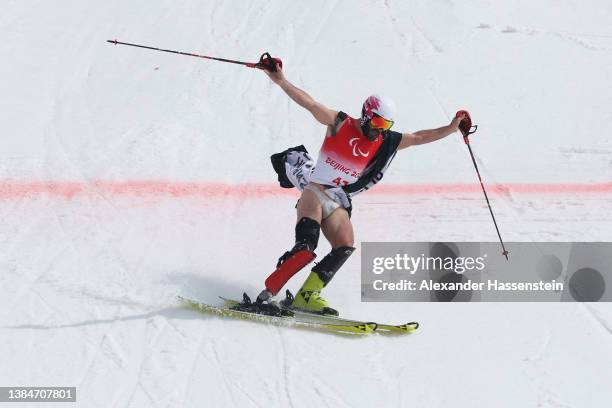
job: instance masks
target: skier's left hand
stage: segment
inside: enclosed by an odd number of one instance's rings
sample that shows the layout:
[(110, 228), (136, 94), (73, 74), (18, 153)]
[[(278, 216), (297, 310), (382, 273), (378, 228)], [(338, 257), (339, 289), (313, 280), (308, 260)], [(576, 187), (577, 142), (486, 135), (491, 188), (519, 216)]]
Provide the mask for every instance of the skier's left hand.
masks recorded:
[(454, 132), (459, 130), (459, 126), (462, 120), (468, 116), (464, 113), (458, 113), (458, 115), (454, 117), (449, 126), (453, 129), (453, 133)]

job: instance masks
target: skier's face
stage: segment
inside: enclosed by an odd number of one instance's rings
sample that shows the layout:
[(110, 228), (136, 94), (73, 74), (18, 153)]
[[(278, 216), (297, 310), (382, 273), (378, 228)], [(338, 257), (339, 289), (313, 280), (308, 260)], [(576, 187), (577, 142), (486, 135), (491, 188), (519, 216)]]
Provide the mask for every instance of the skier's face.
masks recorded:
[(363, 111), (361, 120), (362, 126), (362, 131), (367, 139), (371, 141), (375, 141), (379, 137), (383, 131), (389, 130), (393, 124), (393, 121), (388, 120), (376, 114), (374, 114), (372, 118), (368, 120)]
[(366, 136), (368, 140), (373, 141), (377, 139), (380, 135), (382, 133), (382, 129), (370, 128)]

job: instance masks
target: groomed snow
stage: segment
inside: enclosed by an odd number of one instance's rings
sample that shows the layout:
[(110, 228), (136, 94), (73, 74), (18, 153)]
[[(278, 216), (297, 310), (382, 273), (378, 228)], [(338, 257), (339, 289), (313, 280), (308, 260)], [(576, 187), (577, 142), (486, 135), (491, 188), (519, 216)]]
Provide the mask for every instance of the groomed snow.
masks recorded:
[[(365, 97), (374, 91), (392, 96), (400, 110), (395, 128), (404, 132), (445, 125), (457, 109), (469, 108), (481, 130), (471, 138), (486, 183), (509, 188), (491, 198), (505, 241), (611, 241), (612, 97), (612, 3), (605, 1), (359, 1), (310, 2), (256, 1), (90, 1), (58, 3), (28, 0), (5, 2), (0, 16), (2, 97), (0, 101), (0, 246), (0, 386), (77, 386), (78, 407), (257, 407), (261, 406), (400, 407), (597, 407), (610, 405), (612, 310), (608, 304), (466, 303), (360, 303), (359, 249), (342, 269), (324, 295), (346, 316), (385, 321), (421, 321), (422, 327), (414, 336), (353, 338), (205, 316), (177, 307), (176, 294), (215, 302), (217, 296), (239, 297), (244, 290), (255, 296), (279, 255), (291, 246), (297, 193), (275, 190), (269, 155), (299, 143), (316, 153), (325, 130), (258, 71), (234, 65), (110, 44), (108, 39), (250, 61), (266, 50), (283, 59), (286, 77), (324, 103), (356, 116)], [(353, 218), (357, 241), (496, 241), (496, 234), (480, 192), (461, 187), (478, 182), (461, 137), (454, 135), (439, 142), (400, 152), (380, 187), (356, 198)], [(303, 271), (287, 286), (295, 292), (307, 272)], [(323, 242), (318, 251), (321, 257), (330, 247)]]

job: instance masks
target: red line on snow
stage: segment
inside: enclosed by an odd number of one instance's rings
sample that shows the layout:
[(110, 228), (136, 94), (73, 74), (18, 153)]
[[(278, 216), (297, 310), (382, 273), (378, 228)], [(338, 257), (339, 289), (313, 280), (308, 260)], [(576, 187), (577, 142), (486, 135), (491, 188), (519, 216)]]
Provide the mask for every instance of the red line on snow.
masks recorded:
[[(237, 184), (206, 182), (146, 181), (100, 181), (84, 182), (62, 181), (24, 181), (0, 180), (0, 200), (11, 200), (32, 197), (45, 196), (69, 199), (82, 196), (96, 195), (146, 197), (176, 197), (217, 198), (232, 197), (257, 198), (282, 195), (287, 196), (297, 196), (297, 190), (280, 188), (276, 183), (257, 183)], [(558, 194), (569, 193), (612, 193), (612, 183), (575, 184), (556, 184), (546, 183), (532, 184), (511, 183), (485, 185), (490, 194), (511, 193)], [(400, 195), (481, 193), (480, 184), (387, 184), (383, 183), (369, 191), (367, 195)]]

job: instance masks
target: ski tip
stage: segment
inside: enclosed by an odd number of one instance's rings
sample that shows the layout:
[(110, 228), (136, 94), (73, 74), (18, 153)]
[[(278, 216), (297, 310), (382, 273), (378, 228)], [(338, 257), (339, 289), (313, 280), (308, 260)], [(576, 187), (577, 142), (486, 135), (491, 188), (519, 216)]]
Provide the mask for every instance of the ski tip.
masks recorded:
[(415, 331), (419, 328), (419, 322), (410, 322), (405, 324), (397, 325), (379, 325), (378, 331), (382, 333), (393, 334), (409, 334)]
[(404, 324), (397, 327), (404, 331), (408, 333), (412, 332), (418, 329), (420, 325), (419, 324), (418, 322), (411, 322)]
[(179, 302), (185, 307), (187, 307), (193, 309), (199, 309), (199, 305), (197, 301), (191, 299), (185, 298), (179, 295), (177, 297), (178, 302)]

